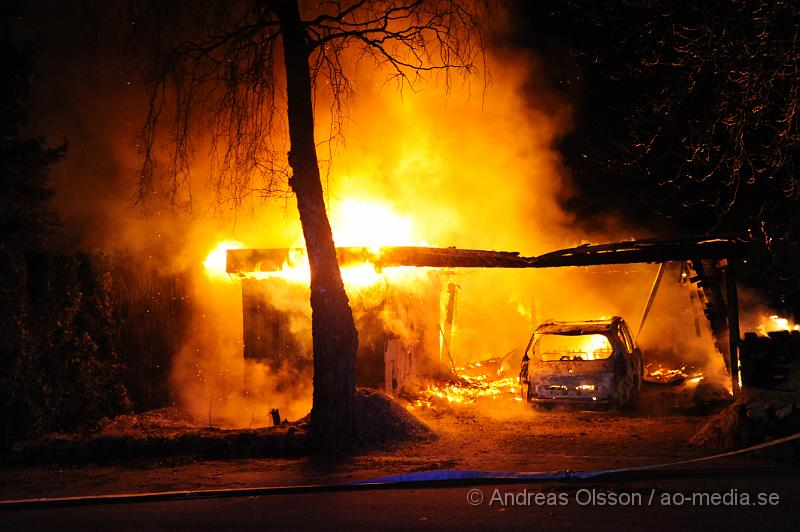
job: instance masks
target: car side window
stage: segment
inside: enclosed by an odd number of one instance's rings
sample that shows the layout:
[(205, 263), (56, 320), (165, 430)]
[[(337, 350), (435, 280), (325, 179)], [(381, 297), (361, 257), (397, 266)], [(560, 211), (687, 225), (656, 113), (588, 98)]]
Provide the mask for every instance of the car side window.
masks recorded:
[(622, 337), (627, 348), (628, 352), (633, 352), (634, 348), (633, 342), (632, 340), (626, 323), (623, 322), (619, 327), (619, 331)]

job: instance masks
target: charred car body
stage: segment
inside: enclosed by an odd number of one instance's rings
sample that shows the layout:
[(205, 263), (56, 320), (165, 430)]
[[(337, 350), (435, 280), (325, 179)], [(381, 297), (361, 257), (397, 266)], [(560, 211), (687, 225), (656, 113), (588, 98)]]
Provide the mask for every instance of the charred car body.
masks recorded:
[(522, 359), (520, 380), (523, 396), (527, 401), (536, 405), (577, 404), (585, 406), (602, 405), (632, 406), (636, 404), (642, 381), (643, 369), (641, 353), (634, 343), (626, 322), (619, 316), (606, 320), (571, 322), (545, 322), (536, 329), (529, 342)]

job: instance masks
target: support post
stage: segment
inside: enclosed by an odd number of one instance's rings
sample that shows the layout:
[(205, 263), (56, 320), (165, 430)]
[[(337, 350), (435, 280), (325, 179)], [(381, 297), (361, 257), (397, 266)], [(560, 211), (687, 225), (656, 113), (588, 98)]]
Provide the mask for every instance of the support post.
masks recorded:
[(443, 338), (443, 343), (454, 371), (455, 369), (452, 350), (452, 330), (454, 319), (456, 300), (456, 294), (458, 286), (450, 279), (448, 283), (448, 298), (444, 328), (442, 332)]
[(733, 395), (737, 396), (739, 392), (739, 368), (738, 351), (740, 339), (738, 295), (736, 281), (736, 259), (728, 259), (725, 271), (727, 310), (729, 337), (729, 346), (730, 368)]
[(639, 336), (641, 333), (649, 313), (651, 309), (666, 267), (666, 262), (661, 262), (659, 267), (646, 303), (636, 336), (633, 341), (638, 341)]

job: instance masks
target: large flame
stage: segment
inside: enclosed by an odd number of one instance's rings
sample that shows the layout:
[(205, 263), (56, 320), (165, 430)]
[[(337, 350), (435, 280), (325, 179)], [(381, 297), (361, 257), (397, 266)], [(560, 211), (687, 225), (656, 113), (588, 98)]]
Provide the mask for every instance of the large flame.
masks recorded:
[(337, 246), (364, 247), (377, 251), (384, 246), (424, 245), (419, 241), (414, 239), (412, 222), (409, 218), (401, 216), (388, 206), (379, 203), (351, 198), (347, 198), (335, 204), (331, 217), (331, 222), (334, 238)]
[[(377, 257), (382, 246), (442, 245), (470, 249), (497, 249), (534, 255), (585, 241), (613, 241), (630, 236), (628, 229), (590, 235), (572, 228), (573, 216), (561, 210), (562, 201), (572, 195), (570, 179), (554, 146), (569, 127), (571, 109), (548, 92), (537, 94), (539, 74), (528, 62), (527, 54), (518, 57), (504, 51), (494, 62), (492, 84), (475, 83), (485, 90), (477, 98), (465, 84), (423, 86), (400, 97), (384, 88), (385, 72), (358, 69), (359, 100), (349, 111), (342, 136), (348, 144), (332, 145), (325, 183), (334, 242), (339, 247), (366, 247)], [(568, 321), (588, 319), (599, 314), (621, 315), (630, 320), (641, 312), (642, 299), (652, 285), (651, 267), (624, 266), (611, 272), (583, 269), (457, 271), (451, 279), (458, 292), (449, 308), (453, 322), (439, 331), (452, 365), (459, 366), (524, 347), (533, 328), (546, 318)], [(259, 206), (250, 221), (237, 221), (235, 234), (243, 242), (211, 242), (207, 235), (232, 236), (228, 218), (175, 230), (194, 250), (208, 251), (194, 304), (206, 332), (215, 324), (226, 334), (227, 347), (220, 350), (218, 341), (209, 331), (199, 352), (191, 343), (175, 363), (189, 381), (194, 368), (202, 368), (208, 384), (184, 387), (179, 395), (203, 416), (209, 409), (209, 397), (224, 387), (218, 375), (241, 362), (242, 299), (237, 292), (237, 278), (225, 274), (226, 250), (241, 248), (296, 248), (277, 271), (251, 272), (251, 278), (271, 278), (286, 282), (265, 283), (271, 303), (289, 317), (292, 334), (308, 339), (308, 300), (300, 289), (309, 285), (310, 272), (296, 210), (270, 202)], [(694, 343), (694, 322), (683, 317), (688, 296), (662, 288), (654, 306), (649, 345), (680, 353), (703, 349), (717, 358), (709, 333)], [(365, 261), (342, 266), (341, 273), (348, 293), (365, 287), (358, 295), (371, 302), (386, 295), (381, 283), (429, 291), (430, 283), (414, 281), (432, 273), (416, 268), (379, 268)], [(494, 374), (483, 377), (463, 375), (456, 383), (433, 385), (428, 391), (429, 401), (466, 404), (503, 397), (518, 399), (519, 385), (515, 376)], [(426, 315), (434, 325), (447, 315), (444, 303), (437, 305), (434, 297), (402, 312), (389, 309), (380, 316), (392, 333), (408, 335), (410, 345), (420, 331), (408, 326), (409, 316)], [(324, 112), (315, 121), (321, 135), (331, 130)], [(601, 344), (580, 349), (593, 357)], [(435, 327), (424, 330), (428, 338), (438, 336)]]
[(211, 280), (230, 282), (231, 278), (226, 271), (227, 251), (233, 249), (241, 249), (245, 247), (243, 243), (233, 240), (223, 240), (215, 245), (213, 249), (209, 251), (203, 263), (205, 273)]
[(771, 315), (762, 315), (756, 328), (756, 331), (760, 334), (766, 336), (769, 332), (782, 331), (800, 331), (800, 325), (793, 323), (787, 318), (782, 317), (776, 314)]
[[(331, 222), (334, 239), (337, 246), (360, 247), (368, 248), (377, 254), (383, 246), (426, 245), (426, 242), (415, 238), (411, 219), (398, 214), (390, 206), (375, 202), (348, 197), (334, 204), (331, 210)], [(409, 280), (416, 275), (413, 268), (396, 267), (379, 270), (370, 261), (345, 266), (341, 268), (342, 279), (347, 287), (366, 287), (389, 278), (395, 281)], [(297, 249), (290, 251), (288, 258), (279, 271), (261, 272), (250, 272), (247, 276), (260, 279), (277, 278), (296, 283), (308, 284), (310, 280), (310, 269), (306, 252), (302, 245), (298, 245)], [(225, 240), (215, 245), (203, 262), (207, 276), (212, 280), (229, 281), (229, 277), (225, 271), (227, 250), (247, 247), (243, 243), (231, 240)]]

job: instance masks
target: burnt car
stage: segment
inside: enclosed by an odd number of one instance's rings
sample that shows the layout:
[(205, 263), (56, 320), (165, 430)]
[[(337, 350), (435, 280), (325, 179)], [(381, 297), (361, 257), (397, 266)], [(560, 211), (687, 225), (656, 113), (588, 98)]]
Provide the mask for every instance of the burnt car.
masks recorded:
[(608, 405), (634, 408), (637, 402), (643, 376), (643, 365), (640, 351), (634, 342), (627, 324), (620, 316), (609, 319), (575, 322), (562, 322), (550, 321), (543, 323), (536, 329), (527, 345), (521, 364), (520, 381), (523, 397), (530, 403), (544, 407), (555, 405), (573, 404), (584, 406)]

